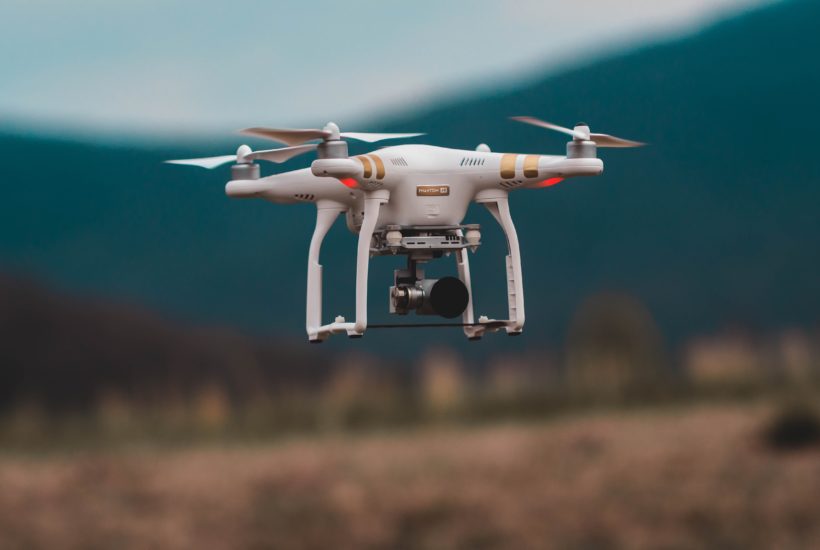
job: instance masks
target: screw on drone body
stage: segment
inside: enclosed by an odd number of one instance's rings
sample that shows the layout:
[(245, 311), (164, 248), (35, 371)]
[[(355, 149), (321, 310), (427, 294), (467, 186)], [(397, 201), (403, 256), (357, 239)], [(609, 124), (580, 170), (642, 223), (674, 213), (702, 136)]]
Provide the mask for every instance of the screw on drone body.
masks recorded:
[(397, 230), (391, 230), (387, 232), (385, 237), (388, 245), (392, 249), (392, 253), (396, 255), (398, 247), (400, 247), (402, 240), (402, 233)]
[(471, 228), (466, 231), (465, 236), (465, 240), (469, 247), (472, 252), (475, 252), (480, 243), (481, 235), (479, 229)]

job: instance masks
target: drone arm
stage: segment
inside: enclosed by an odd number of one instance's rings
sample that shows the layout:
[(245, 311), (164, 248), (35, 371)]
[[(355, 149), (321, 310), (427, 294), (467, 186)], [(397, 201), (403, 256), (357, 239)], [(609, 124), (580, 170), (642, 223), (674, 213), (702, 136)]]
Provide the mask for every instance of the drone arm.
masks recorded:
[(522, 331), (525, 319), (523, 285), (520, 252), (517, 234), (510, 212), (508, 198), (504, 196), (485, 201), (481, 201), (501, 226), (505, 234), (509, 253), (506, 257), (506, 264), (508, 295), (508, 310), (511, 323), (506, 329), (509, 334), (518, 334)]
[(364, 201), (364, 215), (358, 238), (356, 287), (356, 319), (351, 336), (362, 336), (367, 326), (367, 288), (371, 241), (378, 219), (381, 205), (388, 201), (390, 193), (386, 190), (377, 190), (366, 193)]
[(317, 205), (317, 216), (315, 229), (310, 243), (308, 263), (307, 286), (306, 325), (309, 341), (322, 341), (318, 331), (321, 327), (322, 309), (322, 266), (319, 262), (321, 246), (326, 235), (338, 216), (348, 208), (336, 203), (320, 201)]

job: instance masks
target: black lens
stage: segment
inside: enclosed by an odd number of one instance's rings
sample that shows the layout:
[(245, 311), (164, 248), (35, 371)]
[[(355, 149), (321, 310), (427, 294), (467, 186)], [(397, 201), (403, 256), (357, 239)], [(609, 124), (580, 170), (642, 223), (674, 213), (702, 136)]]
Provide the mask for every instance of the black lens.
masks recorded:
[(430, 292), (430, 303), (434, 311), (439, 315), (445, 318), (455, 318), (462, 314), (466, 308), (469, 300), (469, 294), (465, 285), (458, 279), (454, 277), (444, 277), (436, 282), (433, 286)]

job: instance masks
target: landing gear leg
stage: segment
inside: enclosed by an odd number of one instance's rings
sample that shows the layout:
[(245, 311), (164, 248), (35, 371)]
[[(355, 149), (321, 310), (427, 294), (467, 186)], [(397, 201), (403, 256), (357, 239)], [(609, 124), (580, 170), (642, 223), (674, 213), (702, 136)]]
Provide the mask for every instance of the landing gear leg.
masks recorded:
[(462, 322), (466, 325), (463, 330), (468, 339), (473, 340), (480, 340), (482, 336), (482, 332), (477, 326), (472, 326), (475, 321), (472, 294), (470, 270), (468, 252), (468, 248), (461, 248), (456, 253), (456, 260), (458, 275), (460, 279), (467, 289), (468, 293), (468, 304), (462, 316)]
[(348, 335), (355, 338), (363, 336), (367, 326), (367, 290), (371, 241), (377, 223), (381, 205), (387, 202), (389, 198), (389, 191), (382, 190), (368, 192), (364, 201), (364, 216), (358, 239), (356, 289), (356, 320), (352, 330), (348, 330)]
[(320, 335), (322, 312), (322, 266), (319, 262), (321, 246), (326, 235), (340, 213), (347, 208), (336, 206), (317, 205), (317, 216), (315, 229), (311, 241), (309, 251), (307, 283), (306, 326), (309, 341), (313, 343), (320, 343), (326, 338), (328, 334)]
[(509, 323), (505, 331), (510, 335), (519, 335), (523, 330), (525, 318), (523, 285), (520, 252), (518, 239), (515, 227), (511, 216), (507, 197), (498, 197), (484, 203), (485, 206), (501, 226), (505, 234), (508, 247), (508, 254), (506, 258), (506, 263)]

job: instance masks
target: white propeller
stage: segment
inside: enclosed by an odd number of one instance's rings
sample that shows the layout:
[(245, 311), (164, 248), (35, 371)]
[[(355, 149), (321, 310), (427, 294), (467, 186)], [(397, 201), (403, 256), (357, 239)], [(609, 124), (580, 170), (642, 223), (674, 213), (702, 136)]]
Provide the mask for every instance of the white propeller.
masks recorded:
[(263, 160), (271, 162), (280, 163), (284, 162), (294, 157), (317, 148), (319, 144), (309, 144), (298, 146), (256, 151), (252, 151), (249, 146), (243, 145), (238, 148), (237, 154), (211, 157), (188, 159), (169, 160), (164, 162), (171, 164), (187, 165), (200, 167), (208, 169), (212, 169), (231, 162), (246, 163), (256, 160)]
[(297, 146), (274, 149), (255, 151), (247, 154), (244, 158), (248, 160), (265, 160), (270, 162), (281, 163), (301, 154), (314, 150), (318, 147), (318, 144), (307, 144)]
[(390, 139), (408, 138), (425, 135), (421, 133), (382, 133), (340, 132), (339, 127), (334, 123), (330, 122), (322, 129), (281, 129), (258, 127), (242, 129), (240, 133), (274, 140), (289, 146), (283, 148), (253, 151), (246, 145), (241, 146), (238, 150), (236, 155), (230, 155), (202, 158), (170, 160), (166, 163), (195, 166), (210, 169), (232, 162), (243, 163), (259, 160), (281, 163), (301, 154), (317, 149), (320, 144), (307, 142), (317, 140), (325, 141), (346, 138), (372, 143)]
[(580, 123), (573, 129), (564, 127), (532, 117), (526, 116), (510, 117), (513, 120), (539, 127), (553, 130), (567, 134), (578, 140), (595, 142), (598, 147), (622, 148), (639, 147), (646, 145), (645, 143), (620, 138), (606, 134), (595, 133), (591, 133), (589, 128), (586, 124)]
[(332, 134), (323, 130), (305, 129), (279, 129), (260, 127), (241, 129), (238, 133), (269, 139), (283, 143), (287, 145), (297, 145), (302, 144), (308, 141), (328, 138)]
[(324, 129), (283, 129), (260, 127), (247, 128), (239, 131), (243, 134), (270, 139), (292, 146), (315, 140), (337, 140), (343, 138), (356, 140), (371, 143), (391, 139), (409, 138), (424, 135), (423, 133), (375, 133), (353, 132), (341, 132), (336, 124), (331, 122), (326, 125)]
[(219, 156), (202, 158), (170, 160), (164, 161), (169, 164), (173, 164), (195, 166), (208, 169), (212, 169), (227, 163), (236, 161), (237, 155), (225, 155), (223, 156)]
[(350, 132), (341, 132), (340, 137), (371, 143), (392, 139), (399, 139), (416, 137), (426, 135), (423, 133), (372, 133)]

